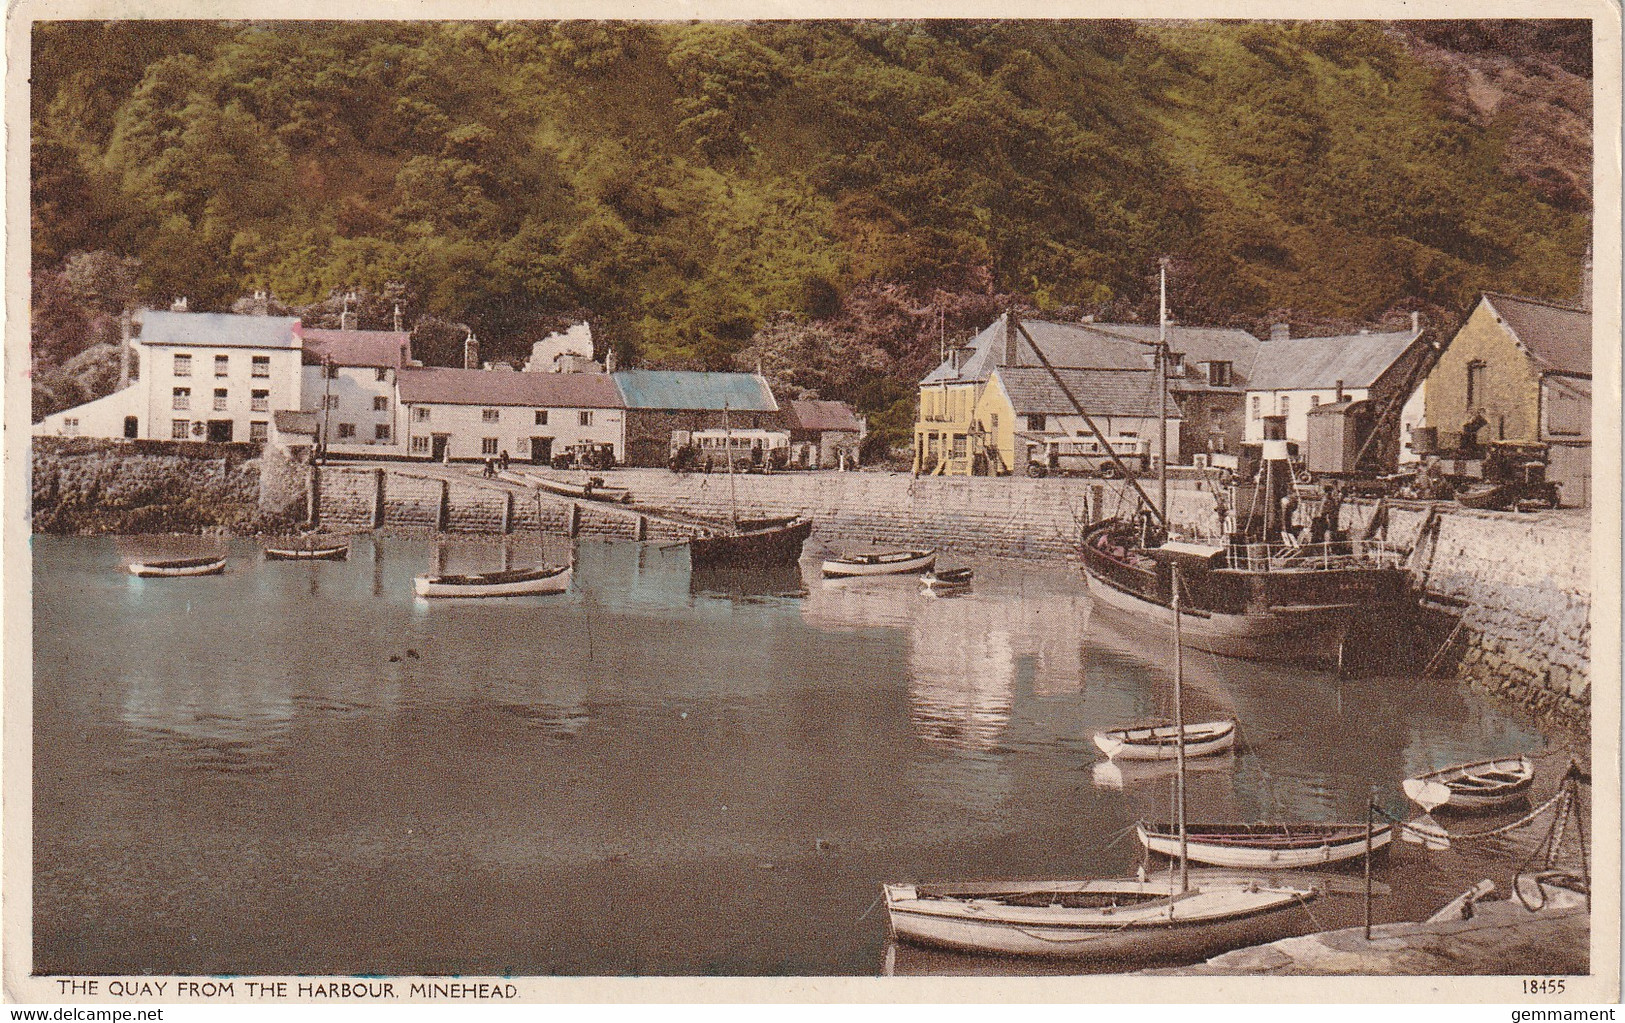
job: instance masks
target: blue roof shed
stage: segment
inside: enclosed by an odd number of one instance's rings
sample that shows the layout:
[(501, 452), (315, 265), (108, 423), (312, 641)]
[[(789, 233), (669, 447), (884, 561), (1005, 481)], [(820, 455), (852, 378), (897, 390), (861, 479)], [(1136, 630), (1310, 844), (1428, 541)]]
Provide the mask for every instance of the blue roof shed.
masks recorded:
[(686, 371), (624, 370), (612, 374), (629, 409), (713, 411), (777, 412), (779, 407), (764, 378), (754, 374)]

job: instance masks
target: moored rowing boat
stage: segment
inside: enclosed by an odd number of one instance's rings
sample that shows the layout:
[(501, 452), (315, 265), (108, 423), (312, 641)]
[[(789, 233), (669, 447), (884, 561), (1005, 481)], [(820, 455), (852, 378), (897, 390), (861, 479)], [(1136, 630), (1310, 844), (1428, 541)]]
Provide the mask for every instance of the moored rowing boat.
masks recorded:
[[(1140, 760), (1174, 760), (1178, 757), (1181, 729), (1173, 724), (1113, 729), (1095, 733), (1093, 740), (1097, 747), (1111, 759)], [(1183, 753), (1186, 758), (1215, 754), (1234, 747), (1236, 737), (1236, 721), (1227, 719), (1215, 721), (1187, 724), (1183, 726)]]
[(929, 570), (934, 564), (936, 555), (934, 550), (900, 550), (896, 551), (856, 553), (824, 560), (822, 564), (823, 575), (832, 578), (914, 573)]
[(471, 574), (427, 574), (417, 576), (414, 581), (415, 592), (422, 597), (490, 597), (558, 593), (568, 590), (573, 573), (570, 566), (544, 566), (523, 569)]
[(1533, 781), (1533, 765), (1526, 756), (1493, 759), (1443, 768), (1407, 779), (1401, 784), (1407, 796), (1429, 813), (1437, 809), (1466, 812), (1489, 812), (1510, 806), (1526, 798)]
[[(1364, 856), (1367, 849), (1367, 827), (1362, 824), (1309, 822), (1286, 823), (1218, 824), (1188, 823), (1186, 849), (1191, 862), (1223, 867), (1280, 870), (1319, 866)], [(1179, 836), (1174, 826), (1141, 822), (1135, 827), (1139, 840), (1148, 850), (1165, 856), (1178, 857), (1180, 850)], [(1373, 853), (1390, 845), (1393, 835), (1392, 824), (1371, 828), (1370, 839)]]
[(222, 555), (131, 563), (128, 567), (130, 573), (139, 577), (172, 577), (212, 575), (222, 573), (228, 559)]
[(297, 560), (304, 561), (319, 560), (330, 561), (345, 560), (349, 552), (349, 545), (345, 543), (318, 546), (302, 547), (266, 546), (264, 550), (265, 560)]

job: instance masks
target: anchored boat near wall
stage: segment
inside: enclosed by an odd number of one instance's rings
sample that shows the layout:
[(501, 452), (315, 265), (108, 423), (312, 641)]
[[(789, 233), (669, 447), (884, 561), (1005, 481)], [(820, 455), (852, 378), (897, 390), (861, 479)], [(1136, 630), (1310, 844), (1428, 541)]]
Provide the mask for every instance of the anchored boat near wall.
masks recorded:
[(1438, 810), (1487, 813), (1506, 808), (1526, 798), (1533, 781), (1533, 765), (1526, 756), (1493, 759), (1443, 768), (1405, 780), (1402, 786), (1407, 796), (1427, 812)]
[(896, 551), (855, 553), (824, 560), (822, 564), (823, 575), (832, 578), (916, 573), (926, 571), (934, 565), (937, 554), (932, 550), (902, 550)]
[(335, 561), (348, 559), (349, 547), (347, 543), (316, 545), (307, 547), (267, 545), (264, 549), (265, 560)]
[(1231, 719), (1182, 725), (1159, 725), (1113, 729), (1095, 733), (1093, 740), (1097, 747), (1111, 759), (1136, 760), (1176, 760), (1183, 741), (1183, 756), (1193, 757), (1217, 754), (1233, 748), (1236, 737), (1236, 722)]
[(705, 567), (733, 564), (754, 564), (760, 566), (793, 564), (800, 560), (803, 546), (812, 531), (812, 519), (800, 516), (738, 521), (737, 529), (716, 528), (692, 539), (689, 543), (691, 562), (694, 566)]

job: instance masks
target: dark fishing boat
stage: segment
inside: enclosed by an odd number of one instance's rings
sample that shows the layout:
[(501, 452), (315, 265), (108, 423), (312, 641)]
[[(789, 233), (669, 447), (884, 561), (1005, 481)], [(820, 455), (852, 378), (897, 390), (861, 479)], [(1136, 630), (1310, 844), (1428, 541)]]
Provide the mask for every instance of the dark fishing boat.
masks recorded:
[(812, 530), (812, 520), (801, 515), (766, 519), (741, 519), (735, 529), (718, 527), (692, 539), (689, 544), (691, 565), (703, 568), (729, 564), (784, 565), (798, 563), (804, 544)]
[(1189, 646), (1221, 655), (1252, 659), (1342, 663), (1346, 638), (1362, 626), (1410, 605), (1409, 578), (1401, 554), (1382, 541), (1353, 539), (1336, 530), (1326, 510), (1311, 542), (1298, 542), (1288, 528), (1283, 506), (1290, 494), (1291, 476), (1282, 417), (1265, 417), (1266, 436), (1257, 487), (1237, 491), (1238, 529), (1219, 542), (1172, 542), (1148, 513), (1132, 520), (1108, 519), (1085, 530), (1082, 554), (1083, 566), (1095, 603), (1150, 621), (1171, 625), (1170, 582), (1173, 566), (1178, 565), (1185, 589), (1183, 626)]

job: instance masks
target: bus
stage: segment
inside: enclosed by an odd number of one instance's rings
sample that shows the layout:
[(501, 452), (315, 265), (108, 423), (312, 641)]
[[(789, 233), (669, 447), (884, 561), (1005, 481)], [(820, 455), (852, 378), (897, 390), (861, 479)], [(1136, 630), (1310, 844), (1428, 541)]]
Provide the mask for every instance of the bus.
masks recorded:
[[(1105, 478), (1113, 478), (1119, 475), (1117, 465), (1095, 436), (1046, 436), (1026, 439), (1027, 476), (1042, 477), (1049, 475), (1098, 475)], [(1112, 453), (1134, 473), (1145, 472), (1152, 464), (1151, 440), (1130, 436), (1107, 437)]]
[(730, 449), (735, 470), (770, 467), (777, 469), (785, 467), (789, 462), (790, 436), (788, 432), (757, 429), (707, 429), (695, 431), (672, 431), (670, 463), (673, 468), (698, 469), (712, 468), (727, 470)]

